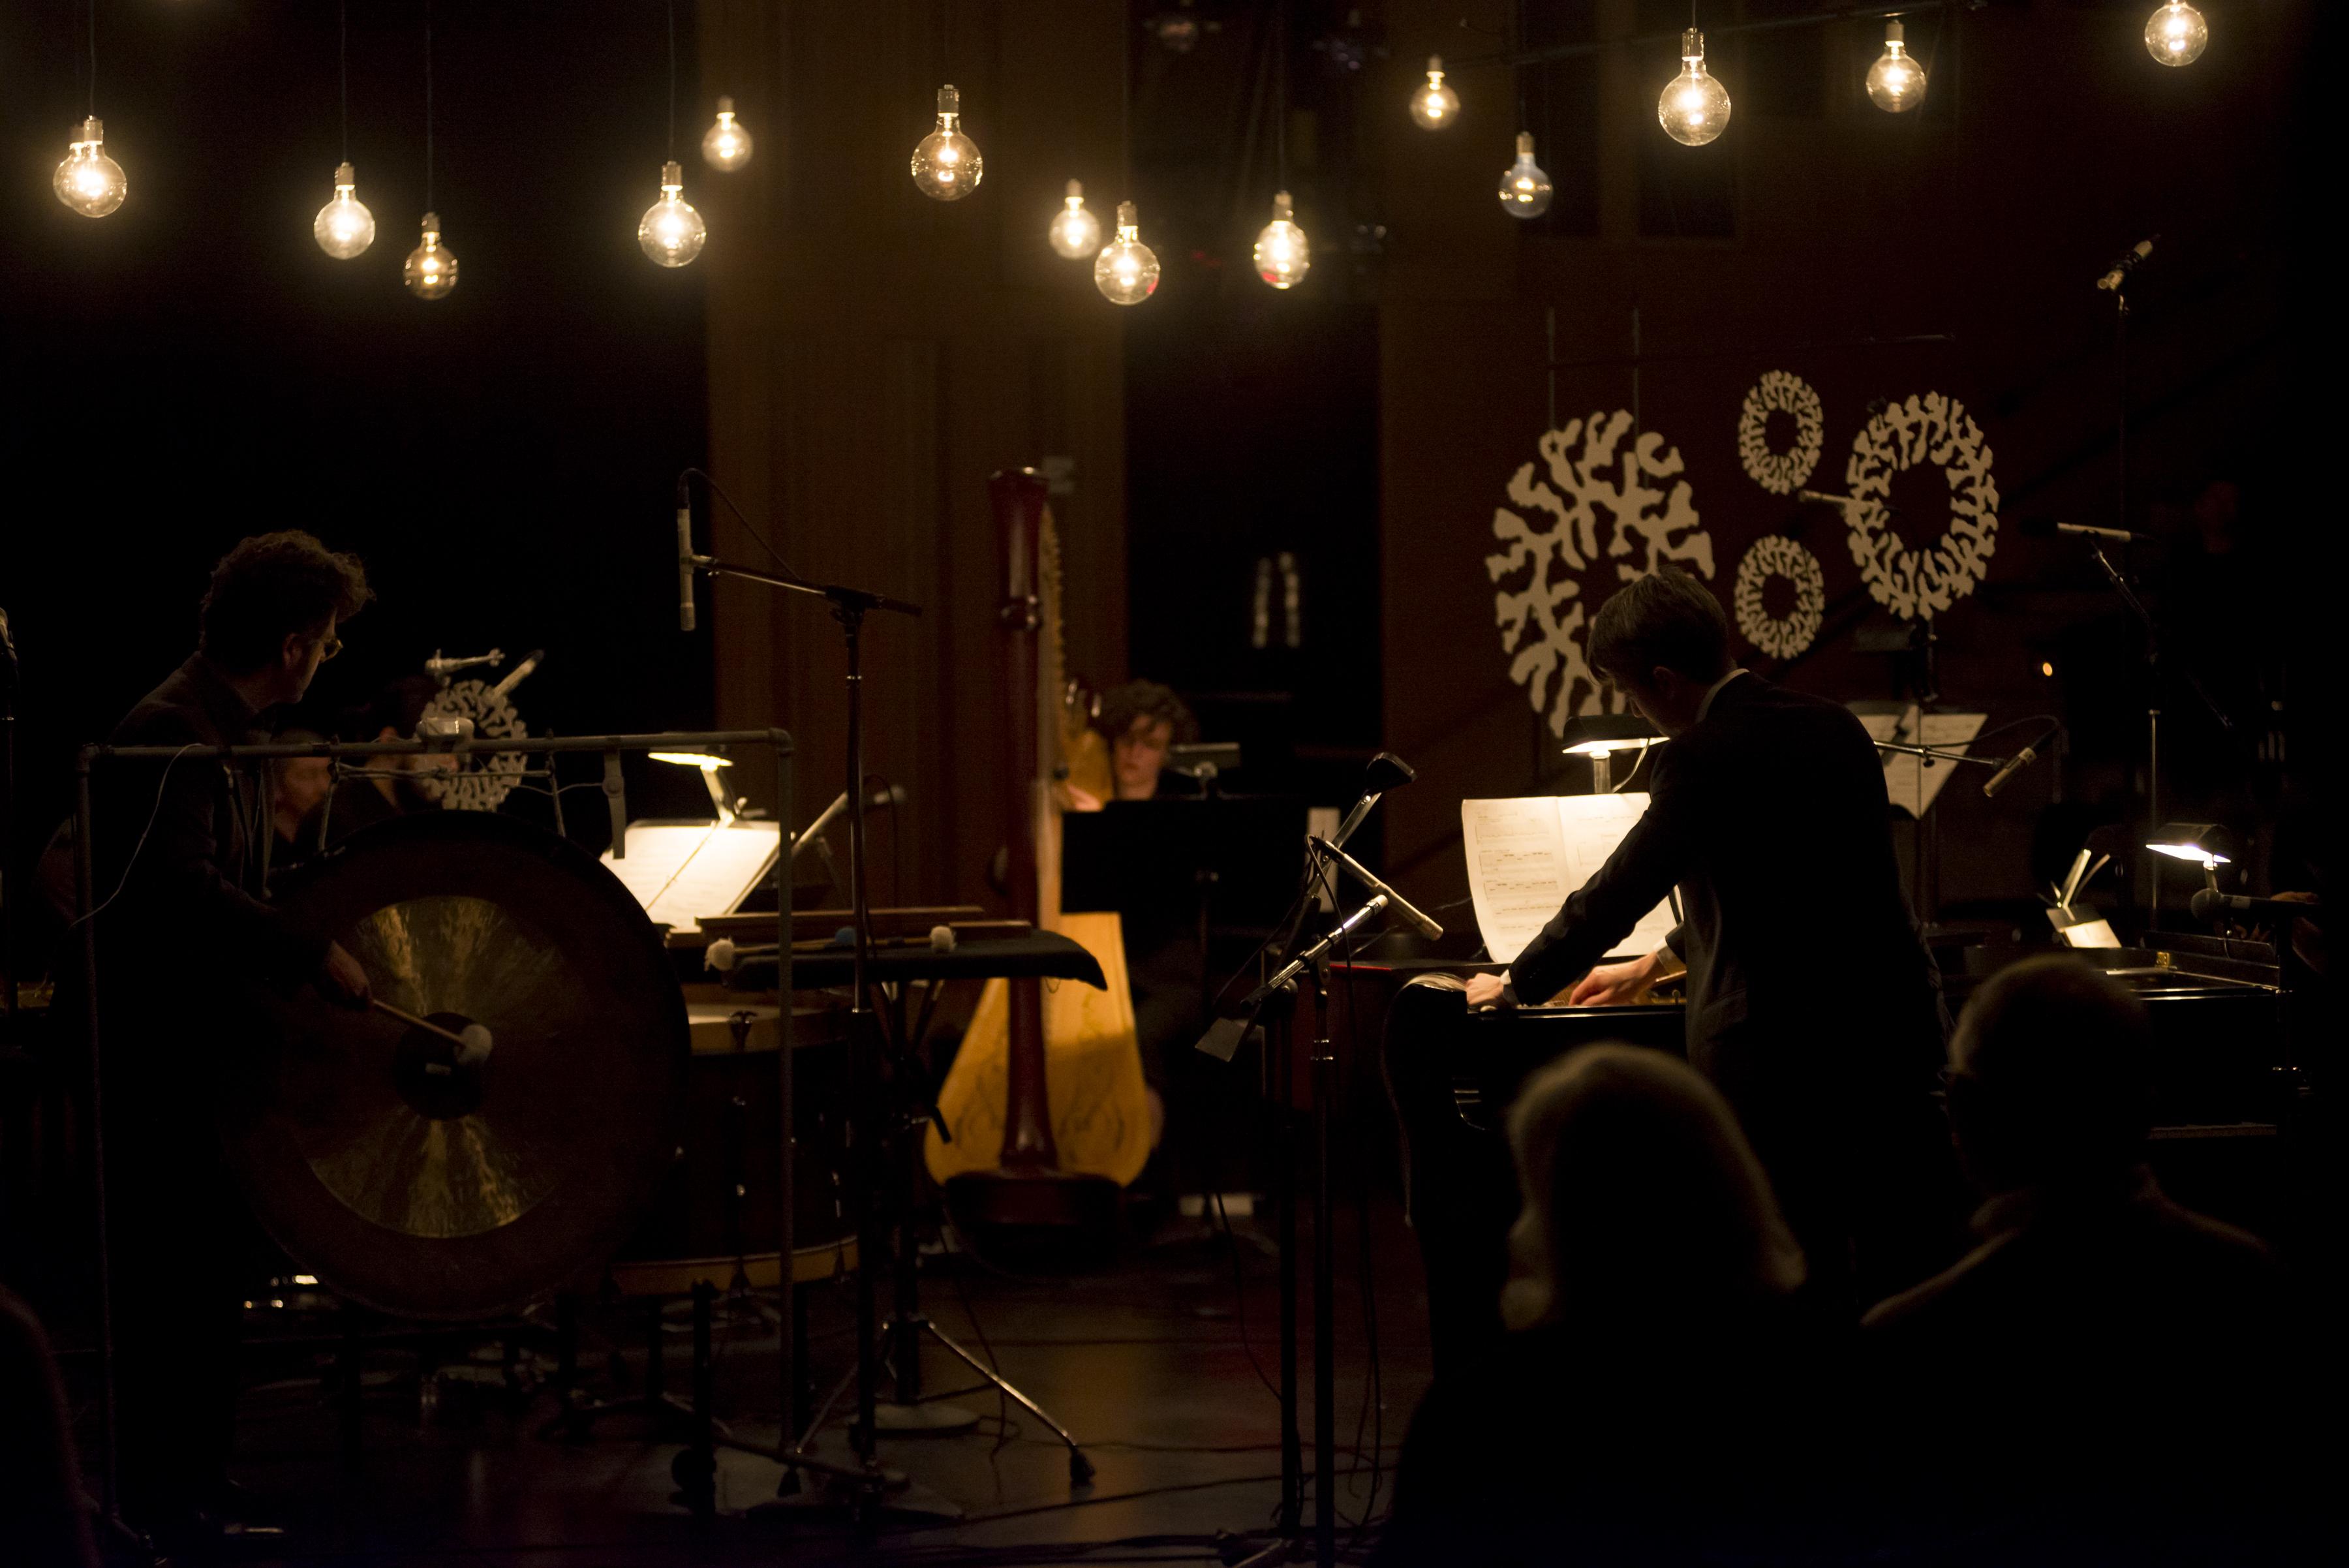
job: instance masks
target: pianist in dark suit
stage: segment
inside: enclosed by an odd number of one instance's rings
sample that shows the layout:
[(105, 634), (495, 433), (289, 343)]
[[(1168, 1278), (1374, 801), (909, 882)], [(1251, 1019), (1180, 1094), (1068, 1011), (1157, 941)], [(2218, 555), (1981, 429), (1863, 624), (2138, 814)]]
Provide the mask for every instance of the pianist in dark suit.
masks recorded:
[[(1727, 1096), (1768, 1172), (1826, 1299), (1854, 1310), (1939, 1268), (1954, 1244), (1958, 1187), (1934, 1094), (1948, 1023), (1937, 973), (1900, 890), (1879, 757), (1859, 722), (1839, 704), (1778, 687), (1733, 664), (1728, 621), (1708, 588), (1670, 567), (1622, 587), (1597, 613), (1588, 643), (1591, 665), (1671, 738), (1651, 753), (1649, 808), (1613, 854), (1501, 976), (1476, 976), (1467, 990), (1471, 1007), (1550, 1002), (1604, 1004), (1640, 1001), (1657, 981), (1686, 968), (1688, 1056)], [(1593, 967), (1676, 887), (1682, 919), (1662, 950), (1629, 962)]]

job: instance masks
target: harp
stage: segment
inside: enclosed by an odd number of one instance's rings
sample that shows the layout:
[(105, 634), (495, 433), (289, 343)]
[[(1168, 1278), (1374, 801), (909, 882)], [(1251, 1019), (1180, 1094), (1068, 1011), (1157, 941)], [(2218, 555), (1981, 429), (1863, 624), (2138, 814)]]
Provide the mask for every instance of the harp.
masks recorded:
[(934, 1125), (926, 1137), (926, 1161), (933, 1177), (948, 1186), (957, 1212), (975, 1224), (1025, 1226), (1087, 1223), (1114, 1215), (1118, 1190), (1138, 1175), (1150, 1152), (1151, 1131), (1118, 915), (1061, 909), (1061, 817), (1071, 779), (1108, 794), (1106, 751), (1064, 675), (1060, 546), (1041, 476), (1024, 470), (992, 476), (990, 493), (1005, 588), (998, 630), (1003, 648), (1003, 762), (1012, 785), (1008, 833), (1009, 888), (1015, 914), (1081, 942), (1102, 962), (1107, 991), (1029, 980), (990, 981), (938, 1099), (949, 1140)]

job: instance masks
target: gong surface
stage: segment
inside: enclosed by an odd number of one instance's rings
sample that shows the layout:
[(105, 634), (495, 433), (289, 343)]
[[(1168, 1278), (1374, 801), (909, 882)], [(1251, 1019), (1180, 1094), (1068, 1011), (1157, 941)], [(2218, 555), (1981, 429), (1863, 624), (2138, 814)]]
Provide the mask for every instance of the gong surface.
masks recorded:
[(259, 1218), (287, 1252), (332, 1288), (375, 1308), (410, 1318), (460, 1319), (507, 1314), (566, 1285), (589, 1284), (639, 1220), (673, 1155), (689, 1054), (686, 1006), (655, 929), (623, 886), (585, 852), (544, 831), (494, 815), (425, 814), (365, 829), (288, 885), (279, 900), (291, 918), (334, 937), (362, 964), (382, 1000), (455, 1032), (477, 1023), (492, 1032), (486, 1063), (462, 1063), (450, 1042), (379, 1013), (333, 1007), (311, 992), (264, 999), (261, 1048), (228, 1111), (227, 1147)]

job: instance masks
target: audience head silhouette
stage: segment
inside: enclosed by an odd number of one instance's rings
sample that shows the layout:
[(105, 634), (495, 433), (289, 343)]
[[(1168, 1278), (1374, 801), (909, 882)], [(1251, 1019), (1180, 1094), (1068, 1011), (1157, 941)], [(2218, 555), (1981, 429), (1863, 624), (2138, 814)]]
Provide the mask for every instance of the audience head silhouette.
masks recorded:
[(1659, 1052), (1606, 1044), (1577, 1051), (1526, 1080), (1511, 1112), (1508, 1127), (1525, 1206), (1509, 1237), (1513, 1275), (1503, 1294), (1503, 1314), (1513, 1329), (1555, 1320), (1643, 1320), (1714, 1311), (1736, 1313), (1794, 1292), (1804, 1279), (1804, 1262), (1756, 1158), (1722, 1096), (1689, 1065)]
[(1989, 1193), (2103, 1182), (2135, 1167), (2142, 1158), (2149, 1116), (2146, 1075), (2151, 1036), (2143, 1003), (2112, 978), (2074, 957), (2050, 955), (2027, 960), (2001, 971), (1977, 990), (1961, 1017), (1952, 1044), (1949, 1109), (1961, 1156), (1974, 1183)]

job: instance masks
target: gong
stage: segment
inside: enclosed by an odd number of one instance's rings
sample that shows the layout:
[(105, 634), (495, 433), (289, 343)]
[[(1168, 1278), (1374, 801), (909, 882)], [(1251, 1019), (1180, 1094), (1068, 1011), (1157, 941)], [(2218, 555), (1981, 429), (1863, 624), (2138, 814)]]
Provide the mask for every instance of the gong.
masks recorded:
[(330, 1004), (309, 991), (259, 998), (258, 1042), (228, 1103), (225, 1144), (259, 1220), (295, 1261), (347, 1297), (398, 1316), (450, 1321), (505, 1314), (564, 1286), (589, 1285), (636, 1225), (672, 1157), (690, 1055), (687, 1008), (656, 929), (617, 878), (567, 840), (502, 816), (440, 813), (407, 816), (364, 830), (288, 881), (277, 900), (292, 919), (337, 940), (366, 969), (378, 997), (455, 1033), (478, 1023), (494, 1040), (486, 1060), (471, 1061), (441, 1034)]

